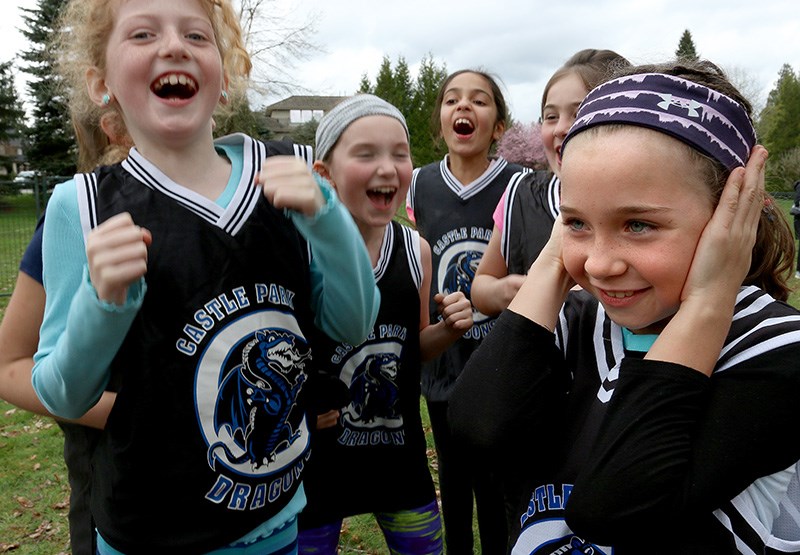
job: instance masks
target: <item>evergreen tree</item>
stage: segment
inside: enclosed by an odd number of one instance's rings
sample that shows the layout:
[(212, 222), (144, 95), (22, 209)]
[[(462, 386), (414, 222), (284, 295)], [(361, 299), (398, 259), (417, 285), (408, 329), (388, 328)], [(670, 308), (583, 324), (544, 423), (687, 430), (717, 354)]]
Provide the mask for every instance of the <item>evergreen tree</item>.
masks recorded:
[(759, 133), (760, 139), (770, 152), (771, 159), (775, 159), (795, 148), (800, 147), (800, 79), (789, 64), (784, 64), (779, 73), (779, 77), (775, 87), (769, 94), (766, 105), (759, 116)]
[(290, 137), (297, 144), (309, 145), (316, 146), (316, 133), (319, 123), (316, 119), (311, 119), (311, 120), (303, 123), (291, 132)]
[(22, 52), (21, 57), (27, 64), (22, 69), (31, 76), (28, 85), (28, 90), (33, 106), (33, 121), (26, 138), (26, 157), (33, 168), (44, 173), (52, 175), (72, 175), (76, 170), (77, 147), (70, 121), (68, 106), (62, 93), (60, 83), (54, 72), (54, 58), (48, 47), (60, 11), (67, 0), (38, 0), (38, 6), (33, 9), (22, 8), (24, 22), (27, 27), (21, 31), (30, 43), (30, 49)]
[(681, 36), (678, 47), (675, 53), (677, 59), (697, 60), (699, 56), (696, 50), (690, 31), (686, 29)]
[(432, 133), (431, 122), (439, 87), (446, 77), (446, 67), (437, 67), (432, 56), (428, 55), (422, 60), (416, 80), (412, 80), (406, 60), (401, 55), (393, 68), (390, 60), (387, 55), (383, 59), (376, 78), (376, 86), (372, 87), (366, 74), (362, 76), (359, 92), (370, 92), (397, 106), (406, 119), (410, 132), (412, 158), (416, 167), (441, 159), (446, 152), (446, 148)]
[(214, 134), (216, 138), (236, 132), (244, 133), (254, 137), (258, 137), (262, 129), (255, 113), (251, 110), (248, 99), (246, 94), (236, 95), (232, 96), (230, 105), (215, 116), (215, 124)]
[(372, 88), (367, 74), (365, 72), (361, 78), (361, 79), (357, 93), (373, 93)]
[(390, 60), (388, 56), (384, 56), (376, 78), (375, 86), (371, 89), (373, 94), (390, 102), (394, 95), (395, 86), (394, 83), (394, 74), (392, 69)]
[[(24, 119), (25, 113), (21, 103), (17, 96), (14, 81), (14, 74), (12, 61), (0, 64), (0, 142), (6, 142), (20, 137), (24, 128)], [(13, 171), (13, 156), (0, 156), (0, 163), (5, 169), (7, 174)]]
[(393, 92), (391, 98), (384, 98), (394, 105), (405, 115), (409, 113), (413, 104), (413, 88), (408, 65), (404, 57), (400, 56), (396, 62), (393, 74), (394, 76), (393, 82), (394, 82)]
[[(436, 135), (432, 121), (434, 117), (433, 113), (439, 89), (447, 75), (446, 65), (438, 67), (429, 53), (421, 62), (414, 89), (413, 103), (407, 116), (411, 139), (412, 156), (415, 166), (422, 166), (442, 158), (446, 152), (446, 147)], [(438, 115), (434, 118), (438, 121)]]

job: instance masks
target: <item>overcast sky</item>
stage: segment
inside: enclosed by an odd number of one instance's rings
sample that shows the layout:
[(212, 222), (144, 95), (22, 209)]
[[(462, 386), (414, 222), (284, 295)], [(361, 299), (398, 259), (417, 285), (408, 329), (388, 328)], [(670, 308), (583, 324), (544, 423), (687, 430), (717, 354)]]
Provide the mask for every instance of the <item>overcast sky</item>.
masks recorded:
[[(779, 70), (786, 62), (800, 73), (800, 13), (796, 0), (697, 0), (685, 2), (672, 0), (456, 0), (267, 0), (272, 10), (300, 24), (316, 14), (316, 35), (311, 38), (322, 49), (306, 60), (299, 60), (292, 73), (306, 94), (345, 95), (354, 93), (365, 72), (373, 82), (383, 57), (388, 55), (393, 65), (399, 56), (405, 57), (414, 78), (420, 59), (430, 54), (438, 65), (446, 64), (448, 72), (467, 67), (483, 67), (501, 78), (514, 119), (524, 122), (537, 120), (543, 87), (552, 72), (576, 51), (585, 48), (610, 48), (636, 63), (660, 62), (673, 56), (684, 29), (690, 29), (698, 53), (730, 71), (751, 99), (762, 104), (777, 80)], [(3, 46), (0, 61), (7, 61), (24, 43), (20, 32), (19, 6), (35, 7), (36, 0), (0, 0), (0, 35)], [(268, 97), (265, 104), (281, 98)]]

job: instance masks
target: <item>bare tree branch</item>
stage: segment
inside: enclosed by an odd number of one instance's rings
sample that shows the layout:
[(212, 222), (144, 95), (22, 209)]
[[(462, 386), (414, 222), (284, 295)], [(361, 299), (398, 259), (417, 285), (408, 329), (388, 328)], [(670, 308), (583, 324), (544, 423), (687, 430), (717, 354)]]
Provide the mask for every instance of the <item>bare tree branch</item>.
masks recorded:
[(246, 46), (253, 62), (251, 84), (254, 91), (259, 94), (273, 94), (305, 92), (306, 88), (297, 83), (293, 73), (299, 62), (309, 59), (313, 55), (325, 50), (310, 37), (315, 36), (318, 19), (318, 14), (310, 14), (306, 21), (298, 24), (294, 22), (293, 14), (294, 4), (281, 12), (278, 0), (238, 0), (240, 21)]

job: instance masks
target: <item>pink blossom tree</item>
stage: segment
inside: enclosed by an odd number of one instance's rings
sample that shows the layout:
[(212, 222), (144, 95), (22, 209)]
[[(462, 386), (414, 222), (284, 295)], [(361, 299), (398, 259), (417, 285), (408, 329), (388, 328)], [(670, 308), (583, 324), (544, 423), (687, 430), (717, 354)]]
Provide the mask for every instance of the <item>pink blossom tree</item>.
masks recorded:
[(507, 130), (497, 145), (497, 154), (501, 156), (510, 162), (519, 164), (534, 169), (547, 169), (547, 163), (541, 138), (541, 124), (537, 123), (517, 123)]

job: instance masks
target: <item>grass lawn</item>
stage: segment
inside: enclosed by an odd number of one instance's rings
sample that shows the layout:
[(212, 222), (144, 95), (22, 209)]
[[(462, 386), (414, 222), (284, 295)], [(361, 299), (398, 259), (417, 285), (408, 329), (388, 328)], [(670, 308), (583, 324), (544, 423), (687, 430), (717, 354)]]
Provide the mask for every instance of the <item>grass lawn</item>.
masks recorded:
[[(30, 414), (0, 400), (0, 489), (3, 493), (0, 497), (0, 554), (9, 553), (16, 555), (53, 555), (69, 553), (68, 525), (67, 520), (69, 489), (62, 453), (63, 439), (60, 429), (51, 419)], [(13, 197), (17, 210), (0, 212), (0, 292), (4, 292), (3, 283), (13, 284), (17, 271), (18, 261), (27, 241), (10, 240), (4, 230), (11, 228), (21, 230), (22, 235), (27, 236), (33, 229), (35, 222), (35, 211), (31, 202), (23, 198)], [(387, 552), (382, 536), (370, 515), (349, 518), (345, 523), (340, 552), (344, 554), (379, 554)], [(427, 433), (432, 475), (436, 477), (435, 456), (429, 427)], [(788, 302), (796, 307), (800, 307), (800, 291), (794, 291)], [(0, 295), (0, 319), (9, 299)], [(779, 206), (788, 213), (789, 201), (778, 201)], [(427, 412), (422, 403), (423, 422), (428, 426)], [(793, 280), (794, 287), (800, 287), (800, 280)]]

